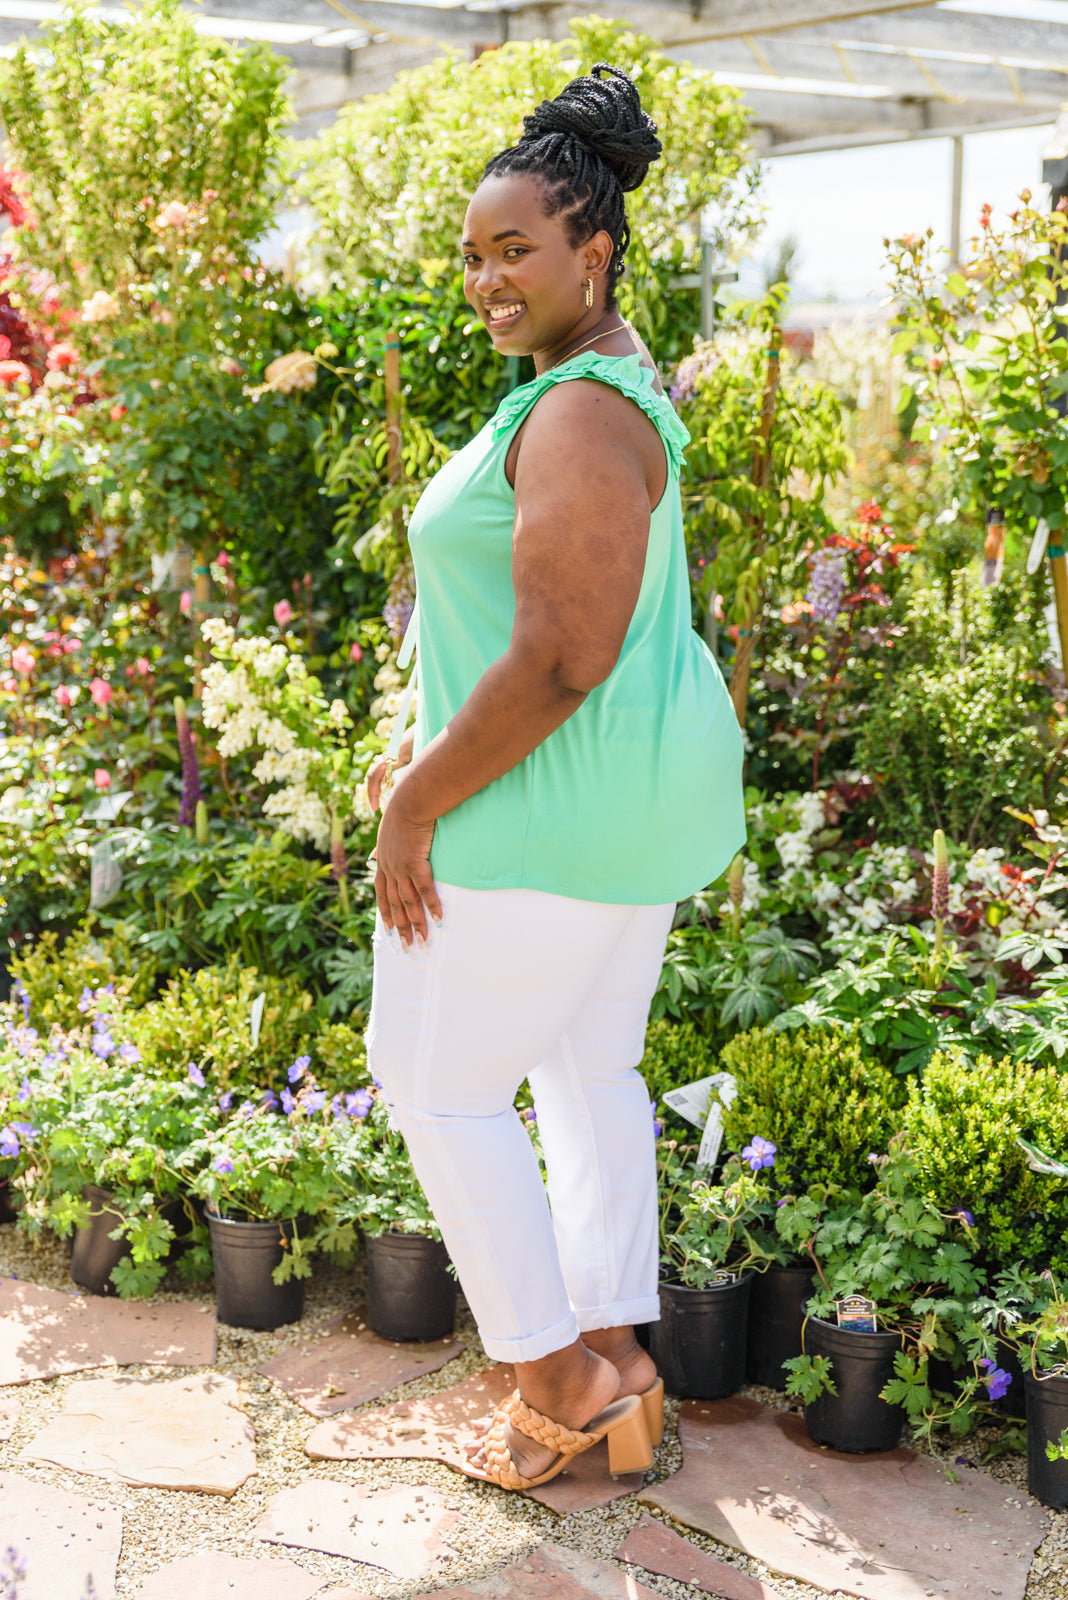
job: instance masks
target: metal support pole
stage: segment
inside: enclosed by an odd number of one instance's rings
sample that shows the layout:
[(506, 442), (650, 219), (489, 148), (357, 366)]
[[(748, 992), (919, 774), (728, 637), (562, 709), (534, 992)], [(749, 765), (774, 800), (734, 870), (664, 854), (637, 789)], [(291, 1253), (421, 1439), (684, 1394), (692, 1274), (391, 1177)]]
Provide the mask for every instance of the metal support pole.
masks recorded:
[(949, 240), (951, 258), (954, 265), (959, 264), (961, 249), (961, 232), (964, 156), (964, 140), (962, 136), (952, 138), (952, 163)]

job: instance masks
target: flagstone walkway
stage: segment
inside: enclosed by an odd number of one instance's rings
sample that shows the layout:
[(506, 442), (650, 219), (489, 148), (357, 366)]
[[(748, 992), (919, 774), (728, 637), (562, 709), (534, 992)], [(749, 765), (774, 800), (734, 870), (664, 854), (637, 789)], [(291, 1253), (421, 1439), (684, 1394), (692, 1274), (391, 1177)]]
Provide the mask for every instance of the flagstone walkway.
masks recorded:
[(466, 1316), (452, 1339), (424, 1346), (389, 1344), (371, 1334), (360, 1311), (360, 1275), (322, 1271), (310, 1284), (304, 1322), (268, 1335), (216, 1325), (211, 1303), (174, 1279), (152, 1303), (107, 1301), (73, 1292), (64, 1252), (51, 1241), (35, 1249), (5, 1225), (0, 1228), (0, 1600), (87, 1600), (90, 1576), (95, 1600), (457, 1600), (641, 1600), (657, 1594), (680, 1600), (815, 1600), (829, 1592), (869, 1600), (1068, 1600), (1068, 1513), (1050, 1514), (1028, 1498), (1022, 1459), (1003, 1455), (982, 1472), (973, 1465), (994, 1435), (951, 1444), (943, 1460), (905, 1450), (852, 1458), (814, 1447), (781, 1397), (760, 1389), (716, 1403), (669, 1404), (669, 1428), (650, 1473), (611, 1480), (603, 1445), (533, 1497), (510, 1496), (455, 1471), (469, 1423), (512, 1386), (511, 1372), (488, 1362)]

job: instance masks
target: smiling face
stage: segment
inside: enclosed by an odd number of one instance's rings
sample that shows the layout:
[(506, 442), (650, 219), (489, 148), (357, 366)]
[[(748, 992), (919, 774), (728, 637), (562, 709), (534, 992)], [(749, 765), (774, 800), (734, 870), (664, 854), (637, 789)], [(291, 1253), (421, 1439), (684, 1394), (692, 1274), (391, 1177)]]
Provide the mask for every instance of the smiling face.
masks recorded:
[[(528, 175), (510, 174), (484, 180), (471, 200), (465, 220), (463, 242), (465, 297), (481, 318), (499, 353), (516, 356), (552, 351), (593, 326), (603, 317), (605, 275), (613, 248), (608, 234), (602, 232), (576, 247), (568, 240), (566, 211), (546, 215), (544, 186)], [(594, 284), (594, 307), (587, 308), (584, 296), (585, 282), (591, 276)]]

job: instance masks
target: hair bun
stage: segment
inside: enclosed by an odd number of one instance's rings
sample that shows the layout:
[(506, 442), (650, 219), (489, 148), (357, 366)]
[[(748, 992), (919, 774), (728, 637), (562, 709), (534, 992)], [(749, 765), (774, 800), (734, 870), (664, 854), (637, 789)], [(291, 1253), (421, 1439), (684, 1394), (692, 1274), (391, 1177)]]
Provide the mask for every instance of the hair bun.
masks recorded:
[(525, 120), (521, 143), (554, 135), (573, 138), (590, 150), (611, 169), (625, 193), (640, 187), (651, 164), (663, 153), (655, 124), (642, 107), (635, 84), (625, 73), (605, 63), (596, 63), (590, 75), (571, 80), (555, 99), (541, 103)]

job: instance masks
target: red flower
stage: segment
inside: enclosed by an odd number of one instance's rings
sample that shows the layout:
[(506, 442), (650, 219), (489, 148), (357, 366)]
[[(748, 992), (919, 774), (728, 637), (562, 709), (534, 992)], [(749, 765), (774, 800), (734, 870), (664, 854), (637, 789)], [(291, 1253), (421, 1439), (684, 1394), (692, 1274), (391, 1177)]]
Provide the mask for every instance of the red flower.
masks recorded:
[(47, 355), (46, 364), (49, 370), (62, 370), (75, 364), (79, 358), (74, 346), (67, 341), (54, 344)]
[(0, 386), (13, 386), (20, 383), (31, 384), (32, 376), (30, 369), (25, 363), (15, 360), (0, 360)]
[(864, 503), (858, 508), (857, 515), (860, 521), (866, 525), (881, 521), (883, 516), (881, 506), (873, 499)]

